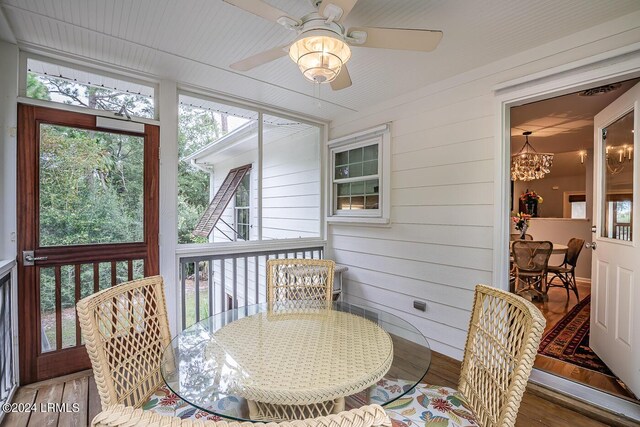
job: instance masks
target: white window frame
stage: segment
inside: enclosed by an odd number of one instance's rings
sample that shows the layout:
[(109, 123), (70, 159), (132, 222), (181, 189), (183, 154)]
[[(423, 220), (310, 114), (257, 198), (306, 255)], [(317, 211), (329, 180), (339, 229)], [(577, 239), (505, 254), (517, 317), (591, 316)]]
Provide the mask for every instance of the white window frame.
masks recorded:
[[(247, 206), (238, 207), (237, 204), (238, 191), (243, 182), (241, 182), (239, 186), (234, 195), (234, 227), (236, 232), (234, 236), (234, 241), (249, 241), (251, 237), (251, 187), (252, 181), (251, 168), (245, 176), (243, 180), (248, 178), (249, 185), (247, 189), (248, 193), (249, 203)], [(242, 209), (243, 210), (247, 210), (248, 214), (248, 234), (247, 239), (243, 239), (239, 237), (238, 211)]]
[[(390, 123), (379, 126), (329, 141), (328, 146), (328, 160), (329, 170), (327, 174), (328, 203), (327, 222), (332, 223), (390, 224), (390, 191), (391, 157), (390, 149), (391, 137)], [(335, 154), (360, 147), (369, 146), (378, 143), (378, 174), (362, 177), (363, 181), (377, 178), (379, 182), (379, 209), (370, 209), (337, 211), (337, 184), (334, 179), (335, 169)]]

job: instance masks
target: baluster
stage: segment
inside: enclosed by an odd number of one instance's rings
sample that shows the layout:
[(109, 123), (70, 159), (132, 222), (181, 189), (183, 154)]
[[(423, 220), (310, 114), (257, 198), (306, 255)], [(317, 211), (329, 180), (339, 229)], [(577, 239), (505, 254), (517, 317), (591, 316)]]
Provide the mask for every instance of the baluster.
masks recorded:
[(127, 265), (128, 271), (128, 281), (132, 281), (133, 279), (133, 260), (129, 259), (131, 260), (128, 260), (128, 267)]
[[(76, 263), (75, 268), (75, 303), (77, 303), (81, 298), (81, 265)], [(76, 346), (81, 345), (81, 331), (78, 318), (76, 314), (75, 318), (76, 328)], [(74, 305), (74, 313), (75, 311), (75, 304)]]
[(181, 305), (182, 309), (182, 329), (184, 330), (186, 327), (186, 279), (187, 273), (186, 262), (181, 262), (181, 281), (182, 303)]
[(258, 256), (254, 256), (254, 260), (255, 288), (255, 300), (254, 300), (256, 304), (259, 303), (259, 260)]
[(207, 262), (208, 274), (208, 302), (209, 300), (208, 309), (208, 316), (212, 316), (215, 312), (214, 303), (214, 291), (213, 268), (213, 260), (209, 259)]
[(238, 274), (237, 269), (237, 259), (235, 256), (232, 260), (232, 275), (233, 279), (232, 288), (232, 293), (233, 307), (231, 308), (238, 308), (237, 291)]
[(99, 267), (99, 263), (93, 263), (93, 287), (94, 293), (99, 291), (100, 290), (99, 279), (100, 281)]
[(248, 287), (248, 278), (249, 274), (248, 267), (248, 257), (244, 255), (244, 306), (247, 307), (249, 302), (248, 299), (248, 292), (249, 294)]
[(117, 282), (117, 272), (116, 263), (117, 262), (113, 261), (111, 263), (111, 285), (112, 287), (116, 286)]
[(229, 307), (225, 307), (226, 297), (226, 275), (225, 268), (226, 264), (224, 259), (221, 259), (220, 262), (221, 270), (220, 268), (221, 280), (221, 288), (220, 292), (222, 293), (220, 295), (221, 299), (221, 312), (226, 310)]
[(55, 283), (55, 299), (56, 321), (56, 349), (61, 351), (62, 347), (62, 319), (61, 296), (61, 267), (56, 265), (54, 269)]
[(200, 261), (194, 261), (195, 287), (195, 323), (199, 322), (200, 318), (200, 296), (199, 292), (200, 280), (199, 273)]

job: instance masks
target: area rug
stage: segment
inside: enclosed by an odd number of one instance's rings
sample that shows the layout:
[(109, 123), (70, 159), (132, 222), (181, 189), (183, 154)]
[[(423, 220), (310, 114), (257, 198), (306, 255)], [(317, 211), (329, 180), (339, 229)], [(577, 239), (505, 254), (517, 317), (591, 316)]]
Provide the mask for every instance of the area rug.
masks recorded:
[(616, 377), (589, 346), (590, 312), (590, 305), (591, 297), (590, 295), (582, 300), (565, 315), (557, 324), (542, 337), (538, 353), (546, 356), (564, 361), (575, 365), (613, 377)]

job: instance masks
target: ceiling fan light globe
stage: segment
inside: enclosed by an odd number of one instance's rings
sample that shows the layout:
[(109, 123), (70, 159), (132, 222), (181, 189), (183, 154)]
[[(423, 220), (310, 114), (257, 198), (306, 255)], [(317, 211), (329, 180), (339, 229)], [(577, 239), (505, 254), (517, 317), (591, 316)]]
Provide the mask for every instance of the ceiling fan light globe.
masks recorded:
[(291, 45), (289, 52), (289, 56), (298, 66), (303, 75), (309, 80), (313, 82), (320, 83), (331, 82), (338, 76), (343, 64), (349, 60), (351, 55), (351, 51), (348, 45), (343, 41), (335, 37), (328, 35), (303, 35)]

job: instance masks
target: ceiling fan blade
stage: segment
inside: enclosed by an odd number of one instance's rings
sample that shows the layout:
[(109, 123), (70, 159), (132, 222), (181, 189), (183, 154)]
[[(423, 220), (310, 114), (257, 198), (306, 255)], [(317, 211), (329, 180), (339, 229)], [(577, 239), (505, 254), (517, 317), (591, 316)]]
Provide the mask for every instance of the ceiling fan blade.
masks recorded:
[(337, 21), (339, 23), (343, 22), (348, 14), (350, 13), (353, 7), (354, 7), (358, 0), (323, 0), (319, 7), (319, 12), (321, 15), (326, 17), (325, 12), (326, 8), (331, 4), (332, 4), (341, 8), (343, 12), (341, 16)]
[(340, 72), (336, 78), (332, 81), (330, 83), (332, 90), (337, 91), (352, 86), (352, 81), (346, 65), (345, 63), (342, 67)]
[(238, 71), (247, 71), (259, 66), (267, 63), (277, 59), (284, 56), (288, 55), (288, 49), (289, 45), (285, 45), (271, 49), (249, 57), (230, 65), (230, 69), (231, 68)]
[(273, 22), (277, 22), (279, 18), (286, 17), (295, 21), (294, 19), (289, 17), (287, 13), (260, 0), (222, 0), (225, 2), (260, 17)]
[(429, 52), (435, 49), (438, 45), (443, 35), (442, 31), (414, 29), (377, 28), (373, 27), (358, 27), (347, 30), (349, 35), (353, 34), (357, 40), (357, 32), (363, 32), (367, 34), (365, 42), (361, 44), (357, 43), (353, 43), (354, 46), (389, 49), (419, 51)]

